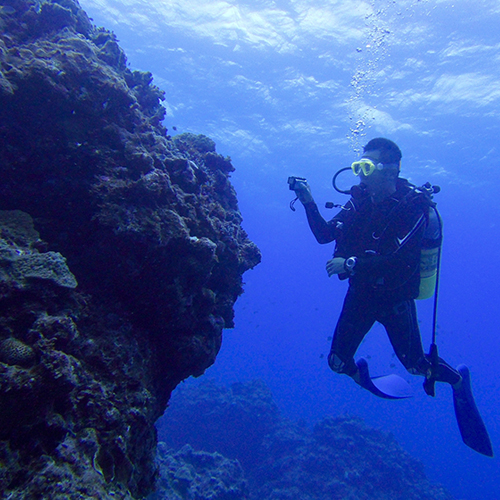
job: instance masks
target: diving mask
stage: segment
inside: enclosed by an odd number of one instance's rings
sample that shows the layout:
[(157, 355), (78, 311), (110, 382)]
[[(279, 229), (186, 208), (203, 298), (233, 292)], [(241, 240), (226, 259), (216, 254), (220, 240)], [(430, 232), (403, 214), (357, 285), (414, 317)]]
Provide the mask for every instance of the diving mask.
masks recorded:
[(359, 160), (352, 163), (351, 168), (355, 176), (359, 176), (362, 171), (365, 177), (367, 177), (371, 175), (375, 170), (382, 170), (390, 168), (399, 168), (399, 163), (394, 163), (386, 164), (379, 162), (375, 164), (373, 160), (369, 158), (364, 157)]

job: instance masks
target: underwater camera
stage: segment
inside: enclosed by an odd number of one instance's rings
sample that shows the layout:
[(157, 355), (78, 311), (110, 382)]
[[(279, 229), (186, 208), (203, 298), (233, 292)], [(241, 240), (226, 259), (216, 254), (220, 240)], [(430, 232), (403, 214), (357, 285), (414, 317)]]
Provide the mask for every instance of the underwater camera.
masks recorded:
[(289, 189), (291, 190), (295, 190), (296, 188), (296, 183), (306, 182), (306, 179), (301, 177), (290, 176), (288, 179)]

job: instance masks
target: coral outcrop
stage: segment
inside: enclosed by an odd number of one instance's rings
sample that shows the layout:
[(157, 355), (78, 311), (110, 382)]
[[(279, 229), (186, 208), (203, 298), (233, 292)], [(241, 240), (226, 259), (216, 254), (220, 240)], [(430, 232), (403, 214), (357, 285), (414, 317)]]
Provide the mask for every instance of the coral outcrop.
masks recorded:
[[(327, 417), (310, 428), (306, 425), (289, 421), (281, 416), (269, 390), (262, 382), (256, 381), (224, 388), (207, 381), (196, 387), (178, 387), (164, 418), (159, 421), (159, 435), (173, 451), (190, 443), (196, 451), (217, 452), (241, 463), (249, 484), (249, 500), (330, 500), (334, 499), (385, 500), (403, 499), (420, 500), (452, 500), (452, 496), (440, 486), (431, 484), (425, 476), (423, 465), (403, 451), (392, 436), (366, 426), (360, 419), (349, 417)], [(161, 469), (160, 477), (168, 471)]]
[(11, 289), (24, 289), (29, 288), (34, 280), (45, 280), (59, 286), (73, 289), (78, 285), (74, 276), (68, 269), (65, 258), (59, 253), (51, 251), (40, 253), (36, 245), (42, 243), (37, 232), (34, 228), (32, 218), (27, 214), (19, 210), (0, 211), (0, 227), (2, 232), (0, 242), (0, 272), (2, 277), (1, 282), (5, 298)]
[(5, 0), (0, 8), (0, 334), (0, 492), (8, 499), (45, 498), (58, 499), (139, 498), (152, 491), (156, 475), (154, 460), (156, 441), (155, 421), (163, 414), (171, 392), (183, 378), (200, 375), (214, 362), (220, 347), (223, 329), (233, 327), (233, 304), (242, 291), (242, 274), (260, 261), (260, 253), (243, 230), (235, 192), (230, 183), (231, 160), (216, 153), (215, 143), (205, 136), (183, 134), (172, 139), (162, 124), (165, 112), (161, 104), (164, 94), (152, 84), (152, 74), (128, 70), (125, 55), (111, 32), (94, 27), (75, 0)]
[(177, 452), (173, 452), (160, 442), (158, 448), (158, 460), (161, 472), (157, 487), (157, 491), (147, 499), (150, 500), (247, 500), (248, 496), (247, 482), (244, 477), (244, 473), (238, 461), (226, 458), (218, 453), (210, 453), (202, 451), (195, 451), (190, 445), (186, 445)]

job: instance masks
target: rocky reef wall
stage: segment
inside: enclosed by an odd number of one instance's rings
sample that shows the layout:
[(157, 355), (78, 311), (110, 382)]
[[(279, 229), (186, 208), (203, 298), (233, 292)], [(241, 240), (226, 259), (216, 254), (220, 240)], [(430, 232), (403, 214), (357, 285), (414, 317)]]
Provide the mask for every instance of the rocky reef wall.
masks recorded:
[(220, 347), (223, 329), (233, 327), (233, 304), (242, 291), (242, 274), (259, 263), (261, 254), (242, 228), (236, 195), (228, 177), (233, 170), (230, 159), (217, 154), (213, 140), (188, 133), (171, 138), (163, 125), (163, 93), (152, 84), (152, 74), (128, 70), (125, 56), (112, 33), (94, 26), (75, 0), (43, 1), (7, 0), (0, 7), (0, 491), (7, 498), (141, 498), (151, 491), (157, 474), (154, 459), (156, 444), (155, 420), (164, 413), (171, 392), (185, 377), (201, 375), (214, 361)]

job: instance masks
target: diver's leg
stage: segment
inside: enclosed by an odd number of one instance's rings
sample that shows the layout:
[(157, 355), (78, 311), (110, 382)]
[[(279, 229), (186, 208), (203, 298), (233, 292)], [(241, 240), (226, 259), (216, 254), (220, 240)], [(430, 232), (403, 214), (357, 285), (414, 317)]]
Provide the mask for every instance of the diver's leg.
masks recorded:
[(398, 357), (410, 373), (425, 375), (424, 387), (426, 394), (435, 396), (434, 386), (436, 381), (448, 382), (452, 387), (455, 413), (464, 443), (479, 453), (492, 457), (493, 451), (487, 429), (477, 408), (472, 392), (468, 367), (462, 365), (456, 370), (437, 355), (437, 347), (431, 348), (431, 355), (424, 355), (422, 347), (414, 301), (405, 301), (392, 308), (377, 316), (377, 320), (385, 326), (391, 342)]
[(376, 319), (385, 326), (391, 343), (398, 358), (408, 371), (413, 374), (422, 375), (427, 378), (431, 378), (436, 381), (446, 382), (452, 385), (459, 383), (461, 379), (460, 374), (441, 358), (438, 357), (435, 363), (424, 353), (418, 324), (415, 302), (414, 300), (408, 300), (387, 307), (381, 310)]
[(418, 324), (415, 304), (413, 300), (409, 300), (394, 304), (388, 303), (381, 306), (376, 319), (385, 327), (390, 341), (395, 353), (402, 364), (410, 373), (419, 374), (425, 374), (427, 367), (427, 363), (423, 349)]
[(354, 360), (354, 355), (363, 339), (375, 322), (374, 314), (369, 300), (364, 300), (349, 287), (344, 303), (334, 334), (328, 359), (329, 366), (335, 373), (344, 373), (354, 378), (357, 382), (358, 368)]

